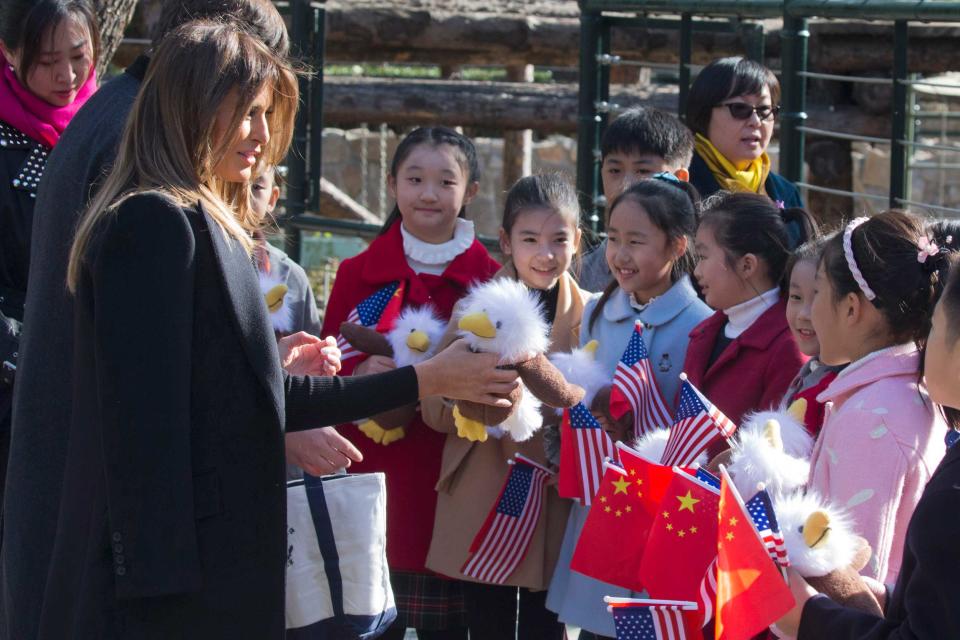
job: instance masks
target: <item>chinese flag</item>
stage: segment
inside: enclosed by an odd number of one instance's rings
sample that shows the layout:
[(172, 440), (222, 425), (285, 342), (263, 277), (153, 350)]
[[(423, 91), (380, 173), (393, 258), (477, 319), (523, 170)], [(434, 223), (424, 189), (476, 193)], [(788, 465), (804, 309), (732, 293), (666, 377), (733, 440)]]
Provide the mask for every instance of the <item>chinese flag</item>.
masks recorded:
[(723, 472), (720, 500), (717, 551), (716, 640), (748, 640), (776, 621), (793, 607), (794, 599), (782, 575), (771, 558), (727, 474)]
[(701, 580), (708, 566), (716, 555), (717, 515), (719, 496), (717, 490), (697, 480), (678, 468), (673, 468), (670, 482), (666, 489), (656, 518), (653, 523), (640, 567), (640, 578), (651, 597), (675, 600), (698, 601)]
[(637, 591), (643, 590), (639, 577), (639, 569), (650, 528), (673, 473), (672, 469), (647, 461), (622, 444), (618, 444), (620, 461), (624, 469), (608, 466), (581, 533), (571, 563), (571, 569), (607, 583)]
[(574, 441), (576, 437), (570, 424), (569, 408), (564, 408), (563, 412), (560, 430), (560, 444), (561, 444), (559, 469), (557, 483), (557, 489), (559, 497), (582, 500), (584, 496), (580, 481), (578, 470), (577, 450)]

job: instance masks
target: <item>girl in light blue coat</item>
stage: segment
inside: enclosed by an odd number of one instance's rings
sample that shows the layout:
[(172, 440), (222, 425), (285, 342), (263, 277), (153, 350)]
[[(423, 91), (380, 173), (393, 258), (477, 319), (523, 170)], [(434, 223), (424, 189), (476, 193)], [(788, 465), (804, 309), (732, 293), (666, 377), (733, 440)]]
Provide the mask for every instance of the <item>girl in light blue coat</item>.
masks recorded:
[[(696, 226), (695, 197), (693, 189), (670, 174), (658, 174), (653, 179), (637, 183), (621, 194), (612, 204), (608, 233), (606, 257), (615, 279), (600, 296), (591, 300), (585, 308), (580, 337), (581, 344), (598, 339), (597, 361), (606, 368), (611, 379), (638, 319), (644, 324), (643, 336), (657, 382), (671, 412), (675, 410), (681, 371), (691, 330), (713, 312), (698, 298), (689, 277), (694, 265), (690, 247)], [(574, 504), (568, 522), (559, 558), (548, 593), (547, 607), (558, 614), (561, 622), (582, 628), (581, 638), (613, 637), (615, 633), (611, 615), (606, 610), (603, 596), (636, 597), (627, 590), (592, 579), (570, 570), (570, 562), (589, 508)], [(601, 424), (607, 421), (598, 414)]]

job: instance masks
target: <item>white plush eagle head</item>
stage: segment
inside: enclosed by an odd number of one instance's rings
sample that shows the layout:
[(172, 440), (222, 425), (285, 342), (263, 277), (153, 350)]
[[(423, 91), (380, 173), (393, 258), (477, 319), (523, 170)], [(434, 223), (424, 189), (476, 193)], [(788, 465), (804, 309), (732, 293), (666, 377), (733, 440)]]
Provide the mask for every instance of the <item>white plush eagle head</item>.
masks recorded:
[(502, 277), (477, 286), (463, 299), (458, 315), (458, 332), (474, 351), (492, 352), (499, 355), (502, 363), (514, 363), (523, 359), (526, 354), (541, 354), (546, 352), (549, 343), (547, 323), (543, 318), (538, 298), (520, 282)]
[[(602, 366), (596, 360), (596, 352), (599, 345), (598, 340), (592, 340), (585, 345), (570, 352), (560, 352), (550, 355), (549, 359), (561, 373), (567, 381), (583, 388), (585, 392), (583, 402), (586, 406), (590, 407), (597, 392), (610, 382), (609, 377)], [(563, 409), (557, 409), (558, 415), (562, 414)]]
[(759, 484), (763, 484), (772, 496), (790, 493), (806, 484), (809, 477), (809, 457), (812, 450), (813, 440), (801, 423), (785, 412), (762, 412), (749, 415), (737, 433), (737, 446), (733, 448), (728, 469), (738, 490), (744, 495), (753, 495)]
[(269, 312), (269, 315), (274, 331), (284, 334), (292, 332), (294, 324), (293, 313), (287, 301), (288, 287), (285, 282), (285, 278), (280, 273), (278, 268), (269, 273), (258, 270), (260, 288)]
[(434, 309), (428, 306), (413, 308), (407, 308), (398, 317), (393, 327), (386, 335), (387, 339), (391, 346), (397, 366), (401, 367), (421, 362), (430, 358), (436, 352), (445, 330), (445, 324), (437, 315)]
[(848, 568), (854, 560), (860, 545), (860, 539), (853, 533), (851, 519), (843, 512), (834, 508), (815, 493), (803, 493), (799, 491), (773, 500), (774, 509), (791, 563), (803, 577), (822, 577), (835, 570)]

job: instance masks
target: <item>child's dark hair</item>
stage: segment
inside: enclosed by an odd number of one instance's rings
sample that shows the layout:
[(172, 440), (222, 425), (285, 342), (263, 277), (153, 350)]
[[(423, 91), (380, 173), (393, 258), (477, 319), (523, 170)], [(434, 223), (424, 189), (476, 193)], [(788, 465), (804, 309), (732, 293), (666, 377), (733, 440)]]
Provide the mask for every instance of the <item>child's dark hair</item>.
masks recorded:
[[(881, 313), (887, 322), (892, 338), (899, 343), (912, 341), (922, 348), (929, 333), (933, 310), (949, 271), (949, 260), (946, 252), (939, 252), (919, 262), (920, 243), (928, 237), (923, 220), (917, 216), (901, 210), (888, 210), (878, 214), (854, 228), (849, 238), (855, 264), (876, 297), (870, 301)], [(821, 260), (825, 275), (831, 283), (836, 301), (851, 293), (862, 294), (863, 290), (854, 278), (844, 250), (844, 234), (842, 230), (827, 242)]]
[(927, 232), (935, 243), (941, 248), (951, 252), (960, 251), (960, 221), (956, 220), (935, 220), (927, 223)]
[(4, 0), (0, 5), (0, 38), (9, 49), (20, 51), (20, 61), (16, 72), (21, 79), (26, 79), (42, 52), (49, 42), (49, 38), (60, 23), (70, 17), (77, 19), (85, 25), (89, 34), (94, 63), (100, 56), (100, 35), (97, 20), (93, 9), (87, 0)]
[(788, 284), (794, 268), (798, 263), (805, 262), (813, 263), (814, 268), (819, 264), (824, 246), (829, 237), (815, 237), (814, 239), (803, 244), (795, 249), (788, 261), (785, 274)]
[(649, 153), (663, 158), (668, 165), (687, 168), (692, 158), (694, 146), (693, 136), (689, 129), (673, 115), (655, 108), (637, 106), (628, 109), (611, 122), (605, 131), (600, 144), (602, 159), (613, 153)]
[(579, 227), (580, 209), (576, 191), (568, 176), (561, 172), (547, 172), (524, 177), (515, 182), (506, 195), (501, 226), (506, 233), (510, 233), (520, 213), (525, 210), (535, 208), (547, 208), (552, 210), (575, 230)]
[(746, 254), (754, 254), (766, 264), (769, 278), (785, 292), (789, 279), (788, 262), (797, 247), (814, 239), (819, 235), (818, 226), (810, 214), (802, 208), (780, 209), (768, 196), (751, 193), (739, 193), (721, 192), (705, 200), (700, 225), (707, 225), (712, 231), (717, 242), (725, 251), (728, 263)]
[(773, 106), (779, 105), (780, 87), (779, 82), (773, 72), (758, 62), (739, 56), (716, 59), (702, 69), (691, 86), (687, 102), (686, 123), (694, 133), (707, 136), (713, 108), (730, 98), (748, 95), (759, 95), (765, 87), (769, 89)]
[[(683, 237), (688, 239), (687, 251), (673, 263), (671, 270), (671, 281), (676, 282), (684, 275), (691, 274), (695, 265), (691, 249), (691, 239), (697, 227), (697, 213), (699, 202), (699, 196), (695, 188), (687, 182), (657, 178), (653, 178), (635, 183), (616, 198), (610, 208), (611, 215), (623, 202), (631, 201), (640, 206), (646, 213), (651, 223), (666, 234), (668, 243)], [(588, 327), (592, 330), (606, 303), (620, 285), (614, 278), (604, 290), (589, 318)]]
[[(468, 176), (467, 181), (469, 185), (480, 180), (479, 160), (475, 146), (469, 138), (448, 127), (438, 126), (417, 128), (404, 137), (398, 146), (394, 154), (390, 169), (390, 174), (395, 180), (400, 167), (414, 149), (420, 145), (425, 144), (435, 147), (442, 145), (449, 145), (458, 150), (461, 167)], [(402, 215), (396, 203), (381, 229), (380, 235), (385, 234)], [(459, 213), (459, 217), (466, 217), (466, 211), (464, 206)]]

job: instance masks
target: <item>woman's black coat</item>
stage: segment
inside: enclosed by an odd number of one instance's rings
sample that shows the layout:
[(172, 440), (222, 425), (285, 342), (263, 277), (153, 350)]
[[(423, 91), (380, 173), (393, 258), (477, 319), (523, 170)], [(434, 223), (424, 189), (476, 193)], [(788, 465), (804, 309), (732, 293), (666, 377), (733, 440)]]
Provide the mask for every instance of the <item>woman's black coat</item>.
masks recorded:
[(406, 403), (417, 397), (416, 373), (409, 367), (367, 379), (307, 378), (284, 375), (252, 263), (240, 245), (228, 239), (201, 207), (183, 209), (157, 193), (130, 197), (99, 230), (89, 248), (77, 293), (73, 416), (54, 553), (41, 615), (41, 638), (283, 638), (284, 628), (284, 571), (286, 562), (284, 428), (295, 430), (345, 422)]

